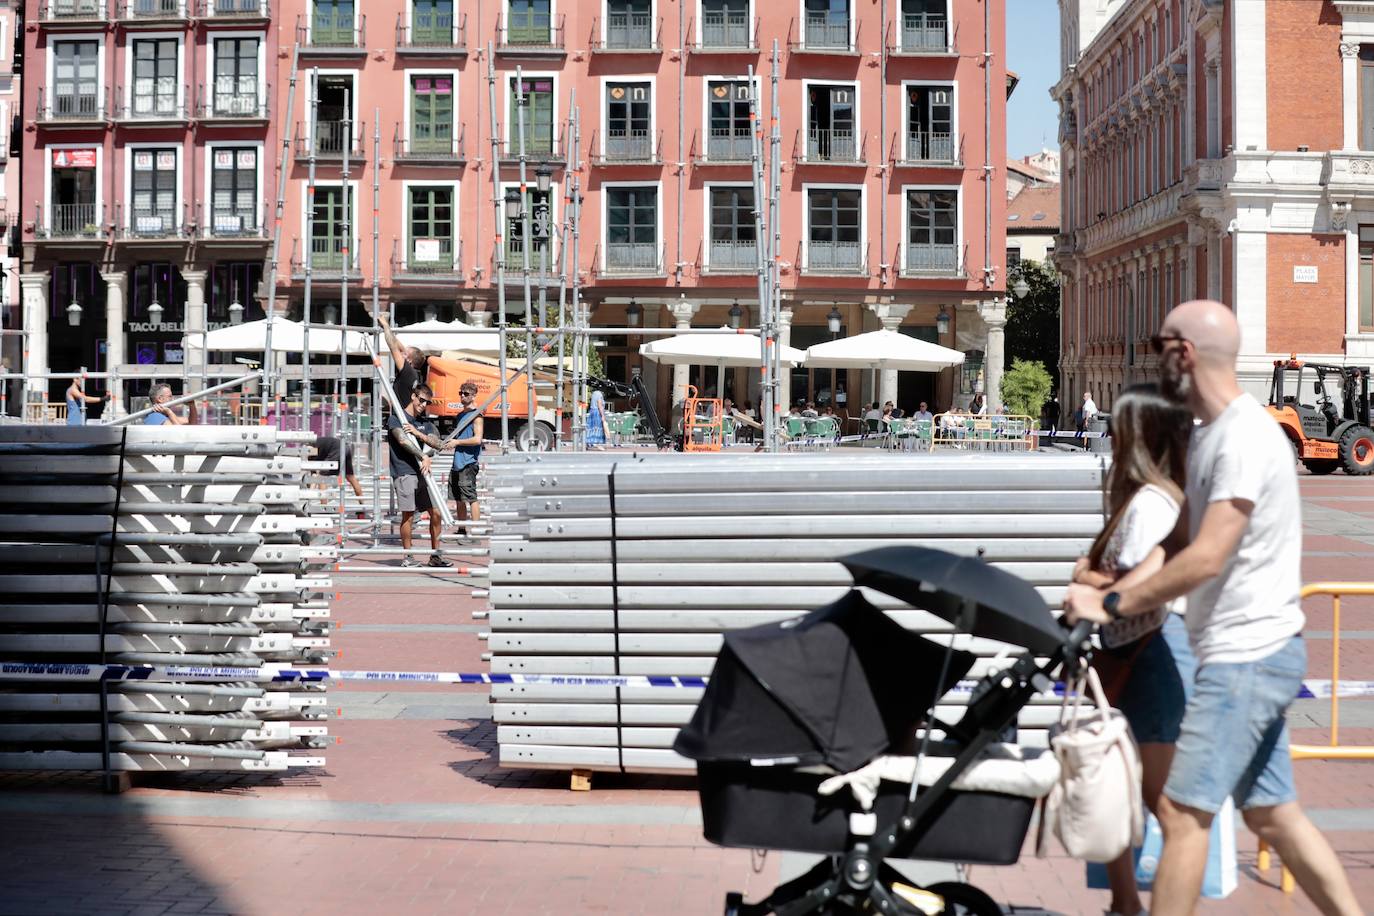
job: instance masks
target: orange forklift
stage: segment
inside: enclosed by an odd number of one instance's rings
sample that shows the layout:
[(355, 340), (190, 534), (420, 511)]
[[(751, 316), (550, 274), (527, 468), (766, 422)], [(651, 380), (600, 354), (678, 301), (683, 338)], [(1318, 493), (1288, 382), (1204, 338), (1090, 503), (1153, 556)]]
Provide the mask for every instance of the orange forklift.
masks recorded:
[[(1374, 472), (1374, 432), (1370, 428), (1369, 367), (1320, 365), (1294, 358), (1275, 361), (1268, 409), (1288, 436), (1296, 457), (1313, 474), (1329, 474), (1340, 468), (1348, 475), (1368, 475)], [(1327, 385), (1328, 380), (1339, 387), (1339, 403)], [(1311, 395), (1304, 397), (1305, 388)]]

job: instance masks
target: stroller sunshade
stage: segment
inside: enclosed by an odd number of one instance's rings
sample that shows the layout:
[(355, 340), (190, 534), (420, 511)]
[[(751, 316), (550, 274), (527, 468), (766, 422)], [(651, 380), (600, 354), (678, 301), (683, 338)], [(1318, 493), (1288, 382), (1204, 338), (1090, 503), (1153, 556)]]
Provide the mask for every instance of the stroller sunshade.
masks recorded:
[(974, 636), (993, 639), (1023, 647), (1038, 655), (1048, 655), (1061, 648), (1067, 636), (1036, 589), (1021, 578), (976, 559), (927, 548), (911, 547), (885, 547), (853, 554), (840, 560), (853, 576), (854, 584), (874, 589), (932, 613), (958, 626), (967, 601), (975, 604), (974, 620), (964, 622), (964, 631)]
[(851, 772), (876, 756), (906, 744), (937, 693), (942, 695), (972, 668), (973, 655), (954, 650), (944, 684), (937, 684), (947, 648), (908, 631), (853, 590), (832, 604), (797, 619), (727, 632), (708, 685), (690, 723), (680, 731), (673, 748), (695, 761), (771, 763), (799, 766), (828, 765), (839, 772)]

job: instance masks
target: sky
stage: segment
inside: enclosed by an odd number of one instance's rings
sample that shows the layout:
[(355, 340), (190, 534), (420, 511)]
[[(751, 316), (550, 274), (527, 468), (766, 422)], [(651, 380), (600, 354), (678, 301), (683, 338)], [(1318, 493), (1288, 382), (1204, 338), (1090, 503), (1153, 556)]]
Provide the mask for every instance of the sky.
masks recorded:
[(1008, 157), (1019, 158), (1045, 148), (1057, 149), (1058, 108), (1047, 92), (1059, 77), (1059, 21), (1057, 0), (1007, 0), (1007, 66), (1019, 76), (1020, 82), (1008, 103)]

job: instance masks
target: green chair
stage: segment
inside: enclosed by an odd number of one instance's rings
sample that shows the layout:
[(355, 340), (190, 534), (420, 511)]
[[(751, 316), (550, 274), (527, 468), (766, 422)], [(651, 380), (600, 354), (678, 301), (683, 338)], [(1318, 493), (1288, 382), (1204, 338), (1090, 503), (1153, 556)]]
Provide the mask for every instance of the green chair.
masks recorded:
[(726, 416), (722, 418), (722, 437), (725, 444), (734, 445), (737, 428), (736, 422), (733, 417)]
[(798, 443), (806, 436), (806, 426), (803, 418), (797, 417), (787, 417), (785, 420), (785, 431), (789, 439), (793, 443)]

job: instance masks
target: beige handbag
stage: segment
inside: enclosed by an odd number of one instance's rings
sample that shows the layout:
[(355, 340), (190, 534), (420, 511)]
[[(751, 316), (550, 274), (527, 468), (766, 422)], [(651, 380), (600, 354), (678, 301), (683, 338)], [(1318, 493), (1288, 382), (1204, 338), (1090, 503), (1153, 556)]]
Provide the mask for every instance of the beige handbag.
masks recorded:
[[(1123, 714), (1109, 706), (1096, 671), (1088, 669), (1085, 676), (1067, 687), (1058, 725), (1050, 729), (1050, 745), (1060, 764), (1061, 776), (1043, 804), (1037, 854), (1044, 857), (1046, 831), (1052, 832), (1069, 855), (1090, 862), (1111, 862), (1132, 846), (1142, 843), (1144, 822), (1139, 751)], [(1085, 694), (1092, 705), (1085, 708)]]

